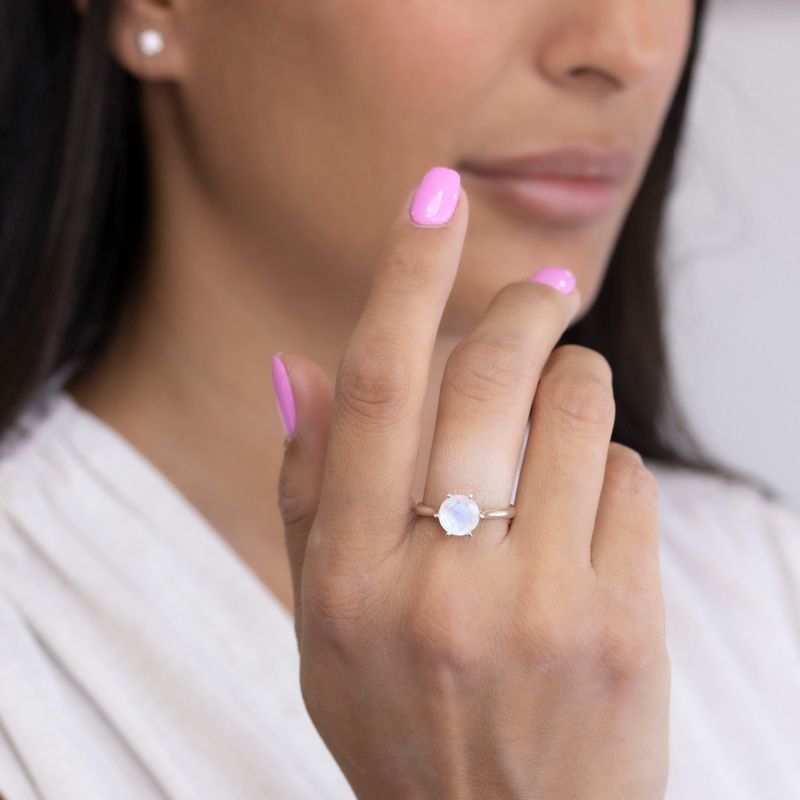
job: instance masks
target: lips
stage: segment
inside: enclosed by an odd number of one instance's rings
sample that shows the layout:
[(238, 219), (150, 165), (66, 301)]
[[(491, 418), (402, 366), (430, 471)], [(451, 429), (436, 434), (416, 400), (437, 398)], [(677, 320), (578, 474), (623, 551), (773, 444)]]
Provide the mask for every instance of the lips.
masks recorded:
[(517, 158), (488, 162), (464, 162), (458, 166), (468, 179), (503, 202), (512, 205), (526, 214), (542, 221), (573, 225), (582, 225), (598, 220), (612, 211), (618, 205), (621, 186), (627, 179), (636, 163), (630, 151), (620, 148), (603, 148), (595, 146), (573, 146), (533, 154)]

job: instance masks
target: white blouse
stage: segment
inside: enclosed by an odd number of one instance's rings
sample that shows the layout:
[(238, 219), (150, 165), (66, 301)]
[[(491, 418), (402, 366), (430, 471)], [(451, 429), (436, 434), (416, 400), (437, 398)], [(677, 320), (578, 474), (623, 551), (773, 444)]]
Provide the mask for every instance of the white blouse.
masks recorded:
[[(0, 447), (0, 795), (7, 800), (193, 800), (203, 797), (243, 800), (353, 800), (353, 793), (308, 717), (299, 688), (299, 662), (292, 617), (174, 485), (128, 441), (57, 386), (26, 409)], [(661, 486), (661, 570), (667, 609), (667, 634), (672, 667), (669, 800), (798, 800), (800, 796), (800, 519), (784, 505), (766, 500), (748, 486), (648, 461)]]

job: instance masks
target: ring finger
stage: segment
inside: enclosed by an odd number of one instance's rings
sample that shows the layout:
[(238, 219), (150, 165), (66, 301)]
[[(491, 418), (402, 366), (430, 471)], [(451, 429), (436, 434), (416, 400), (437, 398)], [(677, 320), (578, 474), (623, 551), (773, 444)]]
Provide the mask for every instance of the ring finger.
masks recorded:
[[(540, 373), (561, 336), (580, 308), (580, 293), (576, 288), (564, 295), (575, 283), (569, 272), (555, 268), (545, 268), (528, 280), (515, 282), (504, 287), (493, 297), (485, 314), (474, 330), (457, 345), (448, 358), (441, 385), (435, 430), (422, 502), (436, 511), (449, 494), (472, 495), (481, 510), (503, 508), (509, 504), (524, 435)], [(506, 534), (509, 521), (505, 519), (481, 519), (472, 536), (457, 537), (476, 544), (496, 542)], [(446, 533), (437, 521), (429, 526), (419, 526), (443, 538)], [(543, 283), (548, 277), (557, 279), (555, 286)]]

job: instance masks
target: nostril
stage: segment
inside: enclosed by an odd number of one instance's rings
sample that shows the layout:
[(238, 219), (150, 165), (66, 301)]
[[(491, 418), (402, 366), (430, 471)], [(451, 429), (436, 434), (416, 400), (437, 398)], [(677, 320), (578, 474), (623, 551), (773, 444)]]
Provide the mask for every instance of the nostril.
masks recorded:
[(610, 87), (618, 89), (623, 87), (623, 83), (619, 78), (610, 72), (591, 66), (578, 66), (569, 70), (568, 75), (570, 79), (577, 83), (589, 86), (596, 86), (602, 89), (607, 89)]

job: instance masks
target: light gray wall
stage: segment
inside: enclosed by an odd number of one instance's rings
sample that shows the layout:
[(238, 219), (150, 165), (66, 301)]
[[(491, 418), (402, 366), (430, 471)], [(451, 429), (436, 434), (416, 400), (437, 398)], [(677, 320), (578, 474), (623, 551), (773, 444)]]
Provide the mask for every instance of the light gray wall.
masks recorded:
[(724, 461), (757, 474), (778, 489), (789, 506), (800, 513), (800, 3), (789, 0), (716, 0), (712, 6), (704, 53), (691, 105), (688, 144), (681, 158), (680, 177), (668, 214), (665, 272), (668, 287), (668, 326), (675, 381), (688, 415), (702, 442)]

